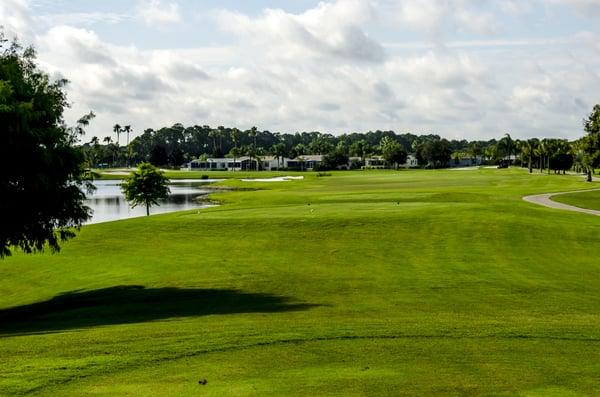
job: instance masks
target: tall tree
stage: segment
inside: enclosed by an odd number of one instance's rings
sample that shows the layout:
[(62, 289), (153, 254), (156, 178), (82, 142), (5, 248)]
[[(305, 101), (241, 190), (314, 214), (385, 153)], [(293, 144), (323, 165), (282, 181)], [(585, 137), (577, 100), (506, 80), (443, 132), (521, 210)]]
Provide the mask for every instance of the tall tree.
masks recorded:
[(281, 142), (274, 144), (271, 148), (271, 152), (273, 156), (277, 159), (278, 169), (281, 168), (280, 165), (280, 160), (284, 159), (287, 153), (286, 146)]
[(240, 139), (240, 137), (241, 131), (237, 128), (232, 128), (230, 132), (231, 140), (232, 140), (234, 144), (234, 148), (230, 151), (233, 156), (234, 166), (234, 171), (235, 169), (236, 158), (237, 158), (239, 154), (238, 144)]
[(386, 162), (391, 166), (397, 169), (400, 164), (404, 164), (407, 159), (407, 154), (403, 146), (398, 143), (397, 141), (386, 136), (381, 140), (380, 145), (382, 155)]
[(594, 171), (594, 168), (600, 166), (600, 104), (596, 104), (588, 118), (584, 120), (584, 129), (587, 134), (589, 134), (582, 139), (583, 159), (583, 163), (586, 171), (588, 181), (591, 182)]
[(63, 113), (68, 104), (65, 92), (66, 80), (51, 81), (49, 76), (38, 68), (35, 57), (35, 51), (31, 48), (24, 49), (15, 43), (8, 43), (0, 32), (0, 131), (3, 141), (0, 145), (0, 213), (2, 217), (0, 231), (0, 258), (11, 254), (11, 250), (17, 247), (27, 253), (42, 251), (46, 247), (53, 251), (59, 251), (61, 242), (75, 236), (75, 232), (90, 215), (90, 209), (84, 205), (85, 191), (91, 185), (86, 181), (85, 160), (82, 150), (76, 146), (84, 128), (93, 117), (93, 113), (81, 118), (75, 128), (69, 128), (64, 124)]
[(224, 126), (219, 126), (217, 130), (217, 136), (219, 139), (219, 151), (222, 155), (224, 153), (223, 150), (223, 138), (226, 137), (226, 133), (225, 128)]
[(503, 158), (508, 159), (506, 160), (510, 161), (515, 149), (515, 144), (512, 138), (509, 133), (506, 133), (498, 142), (497, 146)]
[(213, 156), (218, 156), (217, 147), (217, 138), (219, 134), (219, 130), (211, 129), (208, 134), (209, 137), (212, 138), (213, 147), (213, 151), (212, 152)]
[(523, 157), (527, 158), (528, 163), (528, 167), (529, 173), (533, 173), (533, 159), (535, 155), (539, 142), (537, 139), (530, 139), (521, 142), (521, 152)]
[(469, 145), (467, 153), (479, 163), (479, 164), (476, 165), (480, 165), (481, 156), (483, 155), (483, 149), (480, 143), (478, 142), (474, 142)]
[(159, 205), (159, 200), (167, 198), (170, 192), (168, 185), (169, 179), (164, 176), (163, 172), (158, 169), (149, 163), (141, 163), (136, 171), (126, 178), (121, 187), (127, 201), (134, 207), (140, 205), (145, 205), (147, 217), (150, 215), (150, 207), (154, 205)]
[(360, 140), (353, 142), (350, 146), (349, 150), (351, 155), (357, 156), (361, 158), (361, 161), (364, 166), (366, 156), (368, 155), (371, 150), (369, 143), (364, 139), (360, 139)]
[(120, 141), (120, 136), (121, 132), (123, 132), (122, 128), (119, 124), (115, 124), (113, 127), (113, 132), (115, 132), (117, 137), (117, 139), (116, 144), (119, 145)]
[(130, 133), (133, 131), (130, 125), (125, 125), (122, 130), (122, 131), (126, 133), (126, 138), (127, 158), (127, 167), (131, 166), (130, 165), (130, 153), (129, 146), (130, 140), (129, 142)]

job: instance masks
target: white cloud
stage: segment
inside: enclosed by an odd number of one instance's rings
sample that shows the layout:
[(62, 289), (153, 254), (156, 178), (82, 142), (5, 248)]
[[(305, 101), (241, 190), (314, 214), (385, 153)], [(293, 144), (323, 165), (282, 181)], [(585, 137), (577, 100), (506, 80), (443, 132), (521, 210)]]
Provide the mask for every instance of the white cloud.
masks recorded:
[(372, 20), (375, 12), (371, 3), (359, 0), (339, 0), (329, 3), (321, 2), (314, 8), (300, 14), (291, 14), (279, 9), (268, 9), (260, 16), (254, 19), (240, 13), (223, 10), (216, 12), (217, 21), (222, 29), (237, 34), (244, 43), (267, 52), (271, 57), (292, 59), (309, 55), (344, 58), (357, 61), (378, 62), (384, 60), (384, 51), (381, 45), (366, 34), (360, 25)]
[(164, 2), (160, 0), (143, 0), (138, 3), (137, 8), (137, 14), (146, 24), (151, 26), (156, 25), (166, 25), (180, 22), (182, 18), (178, 4), (174, 2)]
[(498, 29), (494, 16), (490, 11), (481, 7), (481, 2), (470, 0), (405, 0), (388, 3), (392, 14), (398, 21), (419, 31), (424, 31), (438, 38), (448, 29), (456, 31), (471, 32), (487, 35), (495, 33)]
[[(554, 134), (575, 137), (580, 134), (580, 121), (598, 99), (600, 84), (600, 48), (597, 31), (581, 32), (569, 37), (515, 37), (497, 36), (501, 30), (496, 15), (528, 13), (538, 0), (517, 3), (513, 0), (476, 2), (472, 0), (401, 1), (338, 0), (320, 3), (304, 12), (294, 13), (270, 8), (253, 16), (221, 9), (213, 13), (221, 29), (232, 34), (233, 40), (226, 44), (184, 49), (141, 50), (139, 46), (110, 43), (88, 25), (84, 28), (67, 19), (61, 25), (38, 25), (36, 44), (41, 64), (53, 75), (63, 76), (71, 80), (68, 99), (74, 104), (67, 114), (72, 122), (90, 109), (99, 114), (90, 128), (90, 135), (109, 135), (115, 122), (133, 125), (137, 132), (174, 123), (224, 125), (248, 128), (254, 125), (274, 131), (292, 132), (306, 130), (319, 130), (337, 133), (375, 129), (434, 133), (457, 138), (490, 138), (508, 130), (517, 137)], [(17, 30), (29, 27), (31, 19), (24, 0), (1, 0), (0, 15), (20, 15)], [(408, 43), (389, 20), (402, 21), (401, 29), (414, 31)], [(6, 1), (21, 5), (20, 12), (4, 7)], [(379, 29), (389, 29), (388, 35), (374, 35)], [(169, 3), (161, 3), (160, 11), (169, 11)], [(162, 22), (179, 20), (175, 18), (162, 18)], [(382, 36), (393, 43), (382, 44)]]
[(8, 37), (12, 38), (18, 35), (21, 42), (30, 43), (32, 38), (31, 25), (32, 27), (28, 6), (28, 0), (2, 0), (0, 3), (0, 23)]

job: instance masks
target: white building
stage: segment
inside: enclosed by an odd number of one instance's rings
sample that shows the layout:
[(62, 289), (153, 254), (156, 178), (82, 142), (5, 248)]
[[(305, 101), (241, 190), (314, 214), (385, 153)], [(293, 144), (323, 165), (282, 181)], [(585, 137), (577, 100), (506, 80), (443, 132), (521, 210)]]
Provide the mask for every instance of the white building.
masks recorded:
[(323, 159), (323, 155), (302, 155), (292, 160), (288, 160), (286, 169), (287, 168), (295, 170), (312, 170), (322, 163)]
[(257, 160), (256, 159), (245, 156), (234, 159), (232, 158), (212, 158), (193, 160), (186, 164), (181, 168), (186, 170), (211, 171), (226, 171), (255, 170), (258, 168), (260, 170), (275, 170), (281, 168), (287, 168), (290, 159), (286, 158), (280, 158), (278, 159), (272, 156), (265, 156), (261, 157), (257, 168)]

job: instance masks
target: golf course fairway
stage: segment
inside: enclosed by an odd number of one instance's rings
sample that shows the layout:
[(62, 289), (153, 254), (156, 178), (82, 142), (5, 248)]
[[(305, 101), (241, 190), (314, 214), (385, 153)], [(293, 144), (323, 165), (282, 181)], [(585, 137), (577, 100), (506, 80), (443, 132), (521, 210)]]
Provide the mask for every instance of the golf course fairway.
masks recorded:
[(86, 226), (56, 254), (25, 255), (18, 253), (0, 262), (0, 394), (60, 396), (157, 395), (187, 396), (462, 395), (582, 396), (600, 394), (600, 217), (552, 209), (522, 201), (524, 195), (581, 190), (600, 187), (577, 176), (530, 174), (525, 170), (513, 168), (460, 171), (410, 170), (307, 173), (304, 179), (277, 183), (220, 182), (220, 186), (245, 189), (219, 192), (210, 197), (222, 204), (216, 207)]

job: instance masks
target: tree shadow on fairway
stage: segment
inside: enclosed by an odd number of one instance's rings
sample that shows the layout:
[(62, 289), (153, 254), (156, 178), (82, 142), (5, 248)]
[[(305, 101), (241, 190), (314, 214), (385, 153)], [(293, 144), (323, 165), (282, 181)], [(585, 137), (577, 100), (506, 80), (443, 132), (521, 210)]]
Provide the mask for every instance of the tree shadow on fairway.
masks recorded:
[(250, 293), (226, 289), (146, 288), (142, 286), (116, 286), (97, 290), (79, 290), (60, 294), (46, 301), (0, 310), (0, 335), (7, 335), (49, 332), (106, 325), (137, 323), (170, 318), (243, 313), (270, 313), (306, 310), (316, 306), (312, 304), (290, 303), (291, 298), (261, 293)]

